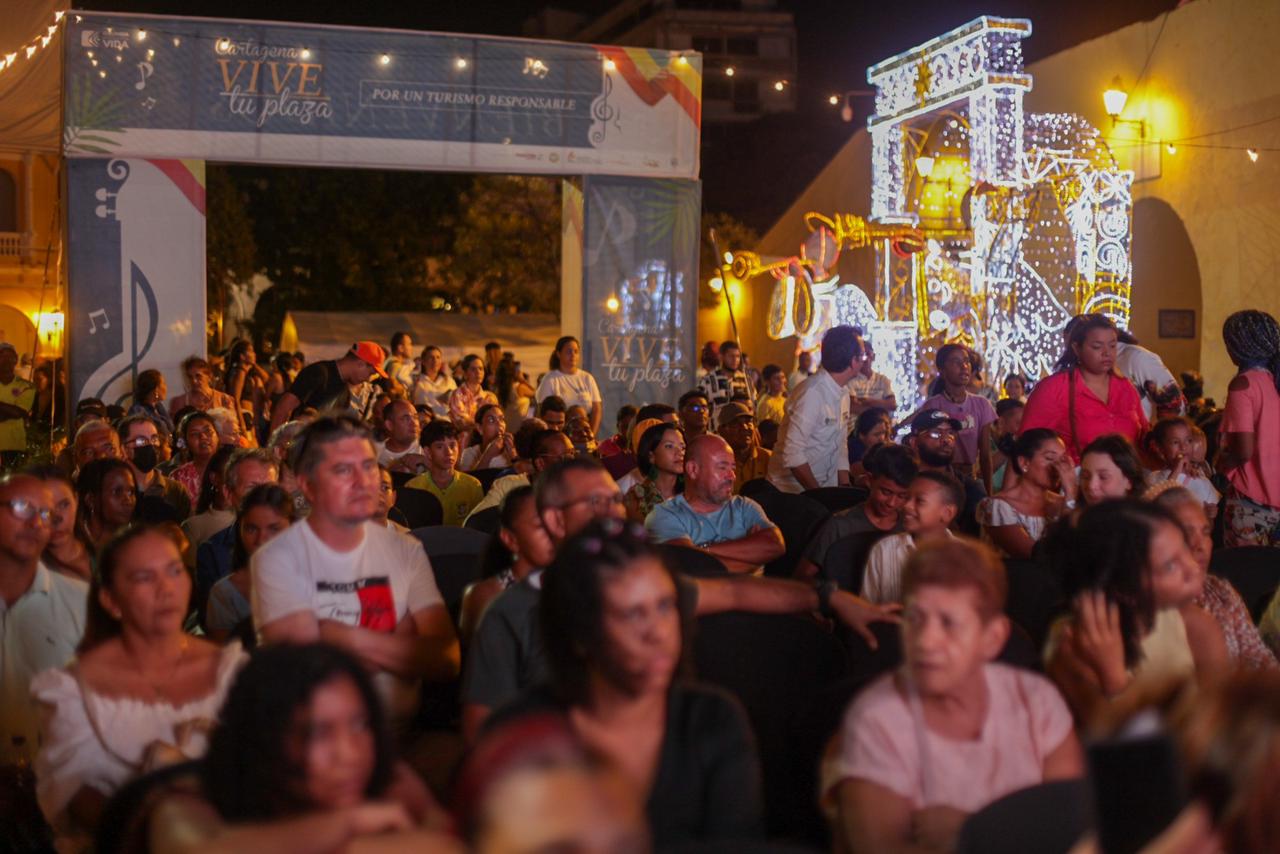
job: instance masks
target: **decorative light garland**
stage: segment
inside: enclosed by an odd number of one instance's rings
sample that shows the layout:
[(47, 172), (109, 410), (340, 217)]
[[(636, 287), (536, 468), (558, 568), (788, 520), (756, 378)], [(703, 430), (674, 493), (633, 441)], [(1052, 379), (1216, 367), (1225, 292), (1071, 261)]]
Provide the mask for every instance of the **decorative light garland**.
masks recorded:
[(66, 15), (64, 11), (59, 10), (54, 13), (54, 22), (45, 29), (44, 33), (27, 42), (17, 49), (0, 56), (0, 73), (1, 73), (16, 65), (19, 59), (31, 59), (37, 53), (49, 45)]

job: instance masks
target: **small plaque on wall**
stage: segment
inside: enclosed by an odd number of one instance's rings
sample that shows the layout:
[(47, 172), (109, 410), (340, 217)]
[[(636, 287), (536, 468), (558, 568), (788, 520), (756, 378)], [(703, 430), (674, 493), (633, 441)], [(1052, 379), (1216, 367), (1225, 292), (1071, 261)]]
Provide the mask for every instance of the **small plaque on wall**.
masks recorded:
[(1159, 309), (1158, 314), (1158, 334), (1160, 338), (1191, 339), (1196, 338), (1196, 320), (1195, 311), (1190, 309)]

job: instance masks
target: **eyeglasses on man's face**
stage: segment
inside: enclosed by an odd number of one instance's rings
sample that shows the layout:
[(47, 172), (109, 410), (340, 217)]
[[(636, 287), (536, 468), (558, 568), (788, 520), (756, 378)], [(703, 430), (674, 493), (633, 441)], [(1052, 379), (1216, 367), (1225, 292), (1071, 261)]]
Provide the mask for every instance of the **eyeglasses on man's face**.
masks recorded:
[(12, 515), (19, 520), (25, 522), (37, 517), (44, 524), (49, 524), (53, 513), (49, 508), (40, 506), (28, 499), (22, 498), (16, 498), (0, 502), (7, 507)]

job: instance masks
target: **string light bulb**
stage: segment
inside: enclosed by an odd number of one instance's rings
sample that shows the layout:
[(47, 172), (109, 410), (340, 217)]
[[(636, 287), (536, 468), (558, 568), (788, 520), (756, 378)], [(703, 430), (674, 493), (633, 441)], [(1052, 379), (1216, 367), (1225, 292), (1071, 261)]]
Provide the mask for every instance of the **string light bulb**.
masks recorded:
[(828, 103), (832, 106), (837, 106), (840, 101), (840, 96), (833, 94), (828, 97)]
[(454, 65), (457, 70), (465, 70), (468, 66), (468, 60), (463, 57), (459, 57), (455, 60)]
[(1249, 156), (1250, 161), (1256, 163), (1259, 158), (1259, 153), (1257, 149), (1251, 147), (1246, 150), (1248, 158)]
[(774, 83), (774, 89), (779, 92), (784, 91), (786, 85), (785, 81), (780, 80)]
[(724, 69), (724, 75), (728, 77), (732, 77), (736, 74), (734, 66), (729, 66)]
[(379, 57), (379, 63), (384, 66), (390, 65), (391, 61), (391, 55), (384, 53)]
[(620, 307), (620, 301), (616, 295), (610, 295), (607, 299), (605, 305), (608, 312), (613, 313), (617, 313)]
[(688, 58), (682, 55), (676, 57), (675, 61), (676, 65), (680, 67), (684, 67), (688, 65)]
[(139, 29), (136, 36), (137, 40), (141, 42), (146, 40), (148, 35), (147, 31), (144, 29)]
[(617, 67), (616, 62), (611, 58), (606, 58), (603, 64), (605, 71), (610, 72), (616, 71)]
[(308, 48), (303, 48), (300, 52), (300, 58), (304, 60), (309, 60), (311, 57), (311, 50)]
[(1167, 143), (1165, 147), (1166, 152), (1170, 155), (1174, 155), (1177, 153), (1177, 149), (1175, 145), (1171, 143)]

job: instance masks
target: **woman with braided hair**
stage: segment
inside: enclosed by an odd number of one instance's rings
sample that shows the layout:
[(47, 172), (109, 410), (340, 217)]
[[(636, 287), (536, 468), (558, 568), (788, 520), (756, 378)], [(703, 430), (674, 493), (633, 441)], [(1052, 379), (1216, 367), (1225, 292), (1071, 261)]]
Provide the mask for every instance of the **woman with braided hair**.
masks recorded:
[(1223, 339), (1229, 356), (1240, 371), (1229, 385), (1225, 412), (1221, 427), (1222, 449), (1218, 464), (1230, 484), (1225, 506), (1226, 525), (1223, 540), (1226, 546), (1259, 545), (1280, 546), (1280, 419), (1280, 324), (1269, 314), (1253, 309), (1231, 314), (1223, 324)]

